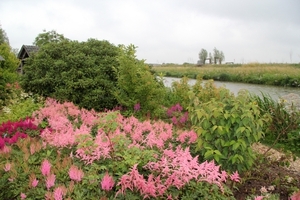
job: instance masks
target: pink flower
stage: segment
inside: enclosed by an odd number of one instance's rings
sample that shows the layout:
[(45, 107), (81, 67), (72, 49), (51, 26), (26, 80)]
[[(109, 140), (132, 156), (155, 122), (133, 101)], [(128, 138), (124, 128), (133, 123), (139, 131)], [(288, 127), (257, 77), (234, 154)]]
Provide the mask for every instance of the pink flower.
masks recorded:
[(54, 197), (55, 200), (63, 200), (63, 193), (64, 193), (62, 188), (61, 187), (57, 187), (54, 191), (53, 193)]
[(138, 103), (134, 105), (134, 109), (135, 111), (139, 111), (141, 106), (140, 107), (140, 103)]
[(75, 181), (81, 181), (84, 175), (83, 171), (82, 170), (77, 168), (76, 166), (72, 165), (69, 170), (69, 174), (70, 178), (71, 179)]
[(54, 174), (49, 175), (46, 179), (46, 186), (48, 190), (55, 185), (55, 181), (56, 177)]
[(107, 171), (101, 182), (101, 186), (103, 190), (109, 191), (113, 188), (114, 184), (114, 180), (113, 179), (108, 173)]
[(292, 200), (299, 200), (300, 198), (300, 191), (299, 191), (295, 193), (289, 198)]
[(6, 172), (10, 171), (11, 167), (11, 164), (10, 163), (6, 163), (4, 169), (5, 173)]
[(50, 162), (48, 160), (44, 160), (42, 163), (41, 167), (41, 171), (44, 176), (48, 176), (50, 174), (51, 166)]
[(11, 147), (9, 147), (5, 145), (2, 149), (0, 147), (0, 154), (3, 154), (1, 153), (6, 154), (7, 154), (11, 152)]
[(264, 197), (265, 196), (256, 196), (254, 200), (262, 200)]
[(39, 181), (35, 178), (32, 182), (31, 186), (32, 184), (32, 188), (33, 186), (35, 188), (38, 184)]
[(235, 172), (234, 173), (230, 175), (230, 179), (233, 181), (238, 182), (240, 182), (240, 178), (238, 172), (237, 171)]
[(22, 193), (21, 192), (20, 196), (22, 200), (26, 198), (27, 197), (26, 194)]

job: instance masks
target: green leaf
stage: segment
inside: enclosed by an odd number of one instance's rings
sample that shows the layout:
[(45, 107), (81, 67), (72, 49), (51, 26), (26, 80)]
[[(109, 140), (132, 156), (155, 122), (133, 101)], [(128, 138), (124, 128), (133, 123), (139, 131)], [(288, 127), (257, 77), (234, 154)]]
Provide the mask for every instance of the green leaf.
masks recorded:
[(207, 159), (211, 158), (213, 155), (214, 151), (213, 150), (209, 150), (204, 154), (204, 158)]
[(241, 145), (237, 142), (233, 145), (232, 150), (235, 150)]

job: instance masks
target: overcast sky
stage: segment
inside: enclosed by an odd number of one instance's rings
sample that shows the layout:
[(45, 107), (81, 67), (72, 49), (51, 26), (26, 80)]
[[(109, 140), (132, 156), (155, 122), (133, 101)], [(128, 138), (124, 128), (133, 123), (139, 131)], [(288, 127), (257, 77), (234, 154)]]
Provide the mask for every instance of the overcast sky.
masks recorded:
[(20, 49), (23, 44), (32, 44), (36, 36), (44, 30), (50, 31), (54, 30), (72, 40), (85, 41), (89, 38), (95, 38), (99, 40), (107, 40), (113, 44), (138, 45), (137, 54), (139, 59), (145, 59), (147, 63), (176, 63), (181, 64), (185, 62), (196, 63), (199, 58), (198, 55), (202, 47), (211, 53), (215, 47), (224, 53), (226, 62), (245, 63), (256, 62), (300, 63), (300, 0), (0, 0), (0, 24), (6, 32), (12, 47)]

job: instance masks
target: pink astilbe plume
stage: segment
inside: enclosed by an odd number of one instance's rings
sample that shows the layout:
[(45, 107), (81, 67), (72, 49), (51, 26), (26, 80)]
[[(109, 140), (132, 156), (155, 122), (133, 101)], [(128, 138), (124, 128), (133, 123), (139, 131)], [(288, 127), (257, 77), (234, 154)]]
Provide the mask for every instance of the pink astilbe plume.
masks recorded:
[(3, 154), (9, 154), (11, 151), (11, 147), (6, 145), (4, 145), (2, 149), (0, 147), (0, 155)]
[(300, 200), (300, 191), (298, 191), (294, 193), (290, 198), (290, 200)]
[(56, 176), (53, 174), (51, 174), (47, 176), (46, 179), (46, 186), (48, 190), (55, 185)]
[(222, 183), (226, 181), (227, 175), (225, 171), (220, 172), (219, 167), (215, 165), (213, 161), (209, 162), (205, 162), (200, 164), (199, 165), (197, 155), (194, 159), (191, 155), (187, 147), (184, 151), (179, 145), (175, 151), (168, 149), (164, 150), (163, 154), (161, 158), (158, 162), (149, 162), (144, 168), (157, 172), (161, 178), (166, 178), (165, 185), (167, 187), (174, 186), (180, 189), (186, 184), (193, 179), (197, 181), (205, 181), (209, 183), (218, 185), (223, 192)]
[(153, 147), (162, 148), (167, 140), (172, 138), (172, 125), (161, 121), (159, 121), (153, 124), (150, 123), (150, 121), (139, 122), (139, 120), (132, 116), (128, 118), (120, 117), (118, 121), (123, 130), (126, 135), (130, 137), (133, 141), (133, 142), (138, 143), (143, 146), (153, 148)]
[(179, 133), (179, 135), (176, 140), (181, 142), (182, 143), (187, 142), (187, 144), (190, 144), (196, 142), (198, 137), (196, 133), (192, 130), (190, 131), (186, 131)]
[(138, 172), (137, 168), (137, 164), (132, 167), (131, 171), (121, 177), (121, 178), (117, 185), (121, 185), (121, 189), (117, 192), (116, 196), (117, 195), (121, 193), (125, 195), (126, 189), (130, 189), (132, 191), (139, 191), (144, 198), (148, 198), (153, 197), (155, 198), (163, 195), (167, 188), (164, 185), (160, 179), (160, 177), (155, 177), (154, 175), (150, 174), (147, 180)]
[(63, 200), (63, 197), (66, 193), (66, 188), (61, 186), (60, 186), (56, 188), (55, 187), (53, 194), (54, 200)]
[(11, 164), (10, 163), (6, 163), (3, 169), (4, 169), (5, 172), (7, 172), (11, 170)]
[(95, 139), (90, 135), (86, 137), (85, 141), (81, 142), (80, 146), (76, 151), (76, 157), (79, 158), (87, 164), (90, 164), (97, 160), (105, 158), (110, 158), (110, 154), (112, 147), (110, 140), (105, 133), (101, 130), (99, 130), (97, 135)]
[(114, 181), (112, 177), (107, 173), (109, 172), (106, 172), (101, 182), (101, 188), (104, 190), (108, 191), (112, 190), (112, 189), (114, 185)]
[(37, 186), (39, 181), (35, 178), (36, 179), (32, 180), (31, 186), (34, 188)]
[(230, 175), (230, 179), (233, 181), (238, 182), (240, 182), (240, 178), (238, 172), (237, 171), (235, 172), (234, 173)]
[(51, 166), (50, 162), (49, 161), (45, 159), (42, 163), (41, 167), (41, 171), (44, 176), (48, 176), (50, 174)]
[(78, 181), (78, 182), (81, 181), (84, 175), (83, 171), (76, 166), (72, 165), (69, 170), (69, 176), (71, 180)]
[(21, 192), (20, 197), (22, 200), (25, 199), (26, 199), (27, 195), (24, 193), (22, 193)]
[[(46, 102), (46, 106), (38, 111), (34, 112), (33, 115), (36, 119), (35, 122), (37, 125), (46, 119), (50, 128), (45, 129), (41, 134), (42, 139), (52, 146), (60, 147), (64, 147), (76, 145), (76, 136), (79, 134), (89, 134), (91, 130), (91, 127), (95, 124), (98, 117), (96, 111), (88, 111), (84, 109), (80, 109), (70, 102), (66, 102), (62, 104), (52, 99), (48, 98)], [(81, 119), (81, 123), (77, 122), (79, 117)]]

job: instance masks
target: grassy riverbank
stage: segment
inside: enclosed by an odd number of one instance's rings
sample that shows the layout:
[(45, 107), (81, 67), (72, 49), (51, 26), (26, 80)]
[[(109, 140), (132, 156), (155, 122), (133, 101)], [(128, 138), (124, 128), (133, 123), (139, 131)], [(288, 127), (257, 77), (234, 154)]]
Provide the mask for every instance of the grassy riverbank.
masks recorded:
[(166, 76), (173, 77), (181, 77), (186, 76), (190, 78), (195, 78), (199, 75), (204, 79), (211, 79), (221, 81), (238, 82), (259, 84), (272, 85), (294, 87), (300, 87), (300, 64), (268, 64), (253, 63), (249, 64), (221, 65), (207, 65), (199, 67), (194, 65), (181, 65), (169, 64), (158, 66), (151, 68), (157, 73), (162, 73)]

